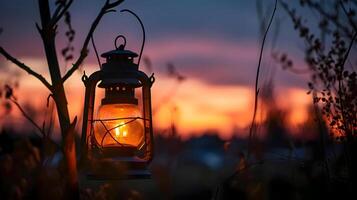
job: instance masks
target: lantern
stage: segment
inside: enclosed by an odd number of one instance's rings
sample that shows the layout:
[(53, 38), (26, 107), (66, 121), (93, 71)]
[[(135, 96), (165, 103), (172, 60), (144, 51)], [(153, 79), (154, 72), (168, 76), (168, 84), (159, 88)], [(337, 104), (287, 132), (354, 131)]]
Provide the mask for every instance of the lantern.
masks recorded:
[[(115, 39), (115, 49), (100, 55), (106, 59), (105, 63), (101, 65), (101, 69), (88, 77), (84, 75), (82, 79), (85, 84), (86, 89), (84, 107), (82, 137), (82, 156), (89, 167), (86, 167), (87, 173), (90, 177), (105, 179), (128, 178), (146, 178), (150, 177), (150, 173), (147, 168), (153, 156), (153, 135), (151, 107), (151, 95), (150, 90), (154, 80), (153, 74), (150, 78), (143, 72), (139, 70), (139, 65), (142, 49), (137, 65), (134, 61), (138, 54), (125, 49), (126, 41), (125, 37), (121, 35)], [(98, 88), (103, 89), (105, 94), (97, 109), (94, 108), (95, 102), (95, 93)], [(124, 39), (124, 43), (118, 47), (116, 43), (119, 38)], [(141, 101), (137, 99), (141, 96)]]

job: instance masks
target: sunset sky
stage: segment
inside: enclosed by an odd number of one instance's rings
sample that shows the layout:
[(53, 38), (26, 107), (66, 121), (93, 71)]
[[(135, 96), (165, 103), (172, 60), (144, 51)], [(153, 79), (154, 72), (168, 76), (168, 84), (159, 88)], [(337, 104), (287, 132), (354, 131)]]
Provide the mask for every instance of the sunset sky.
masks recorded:
[[(135, 0), (126, 0), (118, 9), (130, 9), (139, 15), (144, 23), (147, 35), (144, 56), (151, 60), (156, 79), (153, 89), (153, 104), (155, 112), (154, 118), (155, 128), (162, 129), (168, 128), (173, 120), (177, 123), (179, 133), (184, 137), (201, 134), (206, 131), (217, 131), (222, 138), (230, 138), (237, 128), (242, 130), (240, 137), (244, 137), (252, 116), (255, 74), (258, 61), (261, 38), (255, 0), (186, 0), (176, 1), (154, 0), (149, 1)], [(272, 52), (287, 52), (293, 59), (296, 67), (304, 68), (303, 55), (304, 44), (300, 40), (284, 10), (279, 7), (271, 30), (268, 36), (263, 61), (260, 83), (264, 83), (272, 79), (274, 80), (276, 98), (279, 106), (287, 110), (289, 114), (288, 123), (293, 127), (307, 119), (307, 107), (311, 102), (311, 97), (306, 94), (308, 77), (304, 75), (296, 75), (282, 69), (271, 56)], [(35, 27), (35, 22), (40, 22), (36, 0), (9, 0), (0, 2), (0, 27), (4, 28), (0, 36), (0, 44), (12, 54), (28, 65), (40, 72), (49, 80), (41, 40)], [(113, 39), (121, 33), (127, 37), (127, 48), (139, 53), (142, 34), (139, 25), (133, 16), (126, 13), (109, 13), (96, 30), (94, 36), (98, 51), (102, 53), (114, 49)], [(16, 94), (20, 103), (28, 102), (38, 109), (45, 109), (48, 92), (38, 81), (20, 70), (0, 56), (0, 79), (2, 83), (19, 73), (20, 87)], [(72, 15), (72, 24), (76, 32), (74, 44), (76, 56), (92, 21), (96, 16), (105, 0), (79, 0), (74, 2), (70, 11)], [(70, 108), (71, 116), (81, 115), (83, 104), (84, 86), (80, 79), (82, 74), (76, 73), (66, 84)], [(89, 56), (82, 66), (88, 75), (99, 68), (91, 45)], [(179, 83), (167, 74), (167, 63), (172, 63), (180, 74), (186, 77), (186, 81)], [(57, 42), (59, 51), (66, 45), (65, 26), (59, 26)], [(12, 116), (2, 117), (3, 122), (25, 121), (16, 111)], [(271, 13), (274, 0), (264, 0), (264, 13)], [(151, 73), (142, 61), (141, 70)], [(61, 58), (61, 65), (65, 66), (65, 61)], [(62, 74), (68, 68), (62, 67)]]

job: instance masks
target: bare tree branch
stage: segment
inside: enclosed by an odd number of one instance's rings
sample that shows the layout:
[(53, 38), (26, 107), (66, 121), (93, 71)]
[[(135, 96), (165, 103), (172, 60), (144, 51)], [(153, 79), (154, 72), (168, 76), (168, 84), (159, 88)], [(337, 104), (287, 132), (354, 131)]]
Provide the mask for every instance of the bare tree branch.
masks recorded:
[(5, 58), (9, 60), (16, 65), (31, 75), (32, 75), (42, 82), (50, 91), (52, 91), (52, 87), (50, 83), (40, 74), (39, 74), (34, 71), (29, 67), (15, 58), (16, 57), (11, 56), (7, 51), (0, 46), (0, 54), (2, 54)]
[(69, 8), (73, 2), (73, 0), (68, 0), (70, 1), (66, 4), (62, 4), (58, 5), (51, 19), (51, 24), (54, 25), (58, 23), (58, 22), (63, 16)]
[(112, 7), (113, 8), (117, 6), (125, 0), (118, 0), (112, 3), (108, 0), (106, 2), (97, 16), (93, 22), (87, 35), (83, 44), (80, 55), (76, 61), (63, 77), (61, 82), (65, 82), (79, 67), (83, 61), (86, 57), (88, 53), (88, 49), (87, 48), (90, 40), (97, 26), (104, 15), (109, 12), (111, 12), (113, 11)]

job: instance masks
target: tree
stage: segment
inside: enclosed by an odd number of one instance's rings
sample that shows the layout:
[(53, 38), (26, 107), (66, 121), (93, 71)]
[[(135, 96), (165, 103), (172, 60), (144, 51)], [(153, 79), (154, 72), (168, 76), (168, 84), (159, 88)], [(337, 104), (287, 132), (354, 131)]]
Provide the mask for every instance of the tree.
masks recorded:
[[(79, 196), (78, 188), (77, 169), (74, 139), (74, 130), (77, 120), (76, 118), (71, 121), (68, 109), (68, 104), (64, 84), (79, 67), (88, 55), (88, 45), (95, 29), (105, 14), (115, 11), (114, 9), (125, 0), (117, 0), (110, 2), (110, 0), (106, 0), (95, 19), (92, 23), (81, 48), (79, 56), (69, 70), (63, 75), (61, 74), (56, 49), (56, 40), (57, 29), (59, 21), (69, 16), (68, 11), (74, 0), (56, 0), (55, 7), (51, 12), (49, 0), (38, 0), (38, 2), (41, 24), (36, 23), (36, 27), (42, 39), (50, 76), (51, 82), (47, 80), (40, 74), (35, 71), (29, 66), (23, 63), (0, 46), (0, 54), (20, 68), (38, 79), (49, 91), (55, 102), (61, 131), (62, 141), (62, 149), (65, 158), (67, 177), (67, 183), (69, 187), (69, 191), (73, 198), (78, 198)], [(73, 29), (69, 30), (73, 33)]]

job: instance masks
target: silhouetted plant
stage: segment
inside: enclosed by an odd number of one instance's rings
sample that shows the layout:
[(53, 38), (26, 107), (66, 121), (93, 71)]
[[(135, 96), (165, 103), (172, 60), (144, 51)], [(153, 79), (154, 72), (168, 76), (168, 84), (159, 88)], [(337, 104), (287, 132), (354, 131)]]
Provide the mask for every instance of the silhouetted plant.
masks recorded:
[[(357, 35), (357, 30), (354, 29), (355, 23), (353, 18), (355, 10), (352, 9), (343, 16), (325, 11), (321, 5), (314, 1), (308, 0), (304, 0), (300, 2), (302, 6), (307, 6), (317, 11), (322, 15), (323, 19), (320, 23), (320, 28), (324, 34), (332, 36), (331, 44), (323, 44), (322, 38), (315, 35), (308, 26), (304, 25), (302, 18), (298, 16), (295, 10), (290, 8), (286, 3), (282, 2), (283, 6), (293, 20), (294, 28), (299, 31), (301, 37), (307, 43), (306, 55), (305, 59), (309, 67), (311, 75), (311, 80), (308, 84), (309, 90), (308, 94), (314, 92), (318, 93), (314, 98), (314, 102), (322, 105), (322, 113), (327, 119), (331, 128), (339, 134), (338, 140), (351, 139), (356, 136), (357, 124), (356, 114), (357, 108), (357, 75), (353, 68), (348, 68), (346, 65), (348, 58)], [(280, 59), (284, 68), (293, 68), (292, 62), (284, 53)], [(334, 7), (335, 13), (342, 9), (342, 2), (338, 1), (334, 1)], [(351, 19), (351, 24), (342, 21), (341, 18), (347, 18)]]
[[(307, 24), (304, 18), (297, 13), (296, 9), (291, 8), (286, 1), (280, 0), (280, 3), (287, 12), (300, 36), (304, 41), (306, 45), (305, 54), (305, 60), (308, 66), (308, 70), (303, 70), (311, 75), (311, 79), (308, 85), (309, 89), (308, 94), (313, 94), (313, 102), (320, 107), (321, 113), (327, 122), (337, 141), (343, 142), (346, 146), (345, 151), (346, 165), (349, 170), (349, 179), (352, 184), (356, 185), (356, 173), (357, 159), (354, 158), (356, 153), (357, 107), (357, 75), (355, 69), (355, 63), (349, 62), (349, 56), (351, 58), (357, 35), (357, 24), (356, 17), (357, 1), (353, 0), (336, 0), (324, 1), (325, 5), (316, 0), (301, 0), (300, 5), (309, 9), (316, 13), (321, 17), (321, 21), (316, 25), (320, 34), (316, 34)], [(291, 59), (284, 54), (276, 57), (283, 64), (283, 68), (291, 70), (296, 70)], [(349, 5), (349, 10), (345, 9), (347, 4)]]

